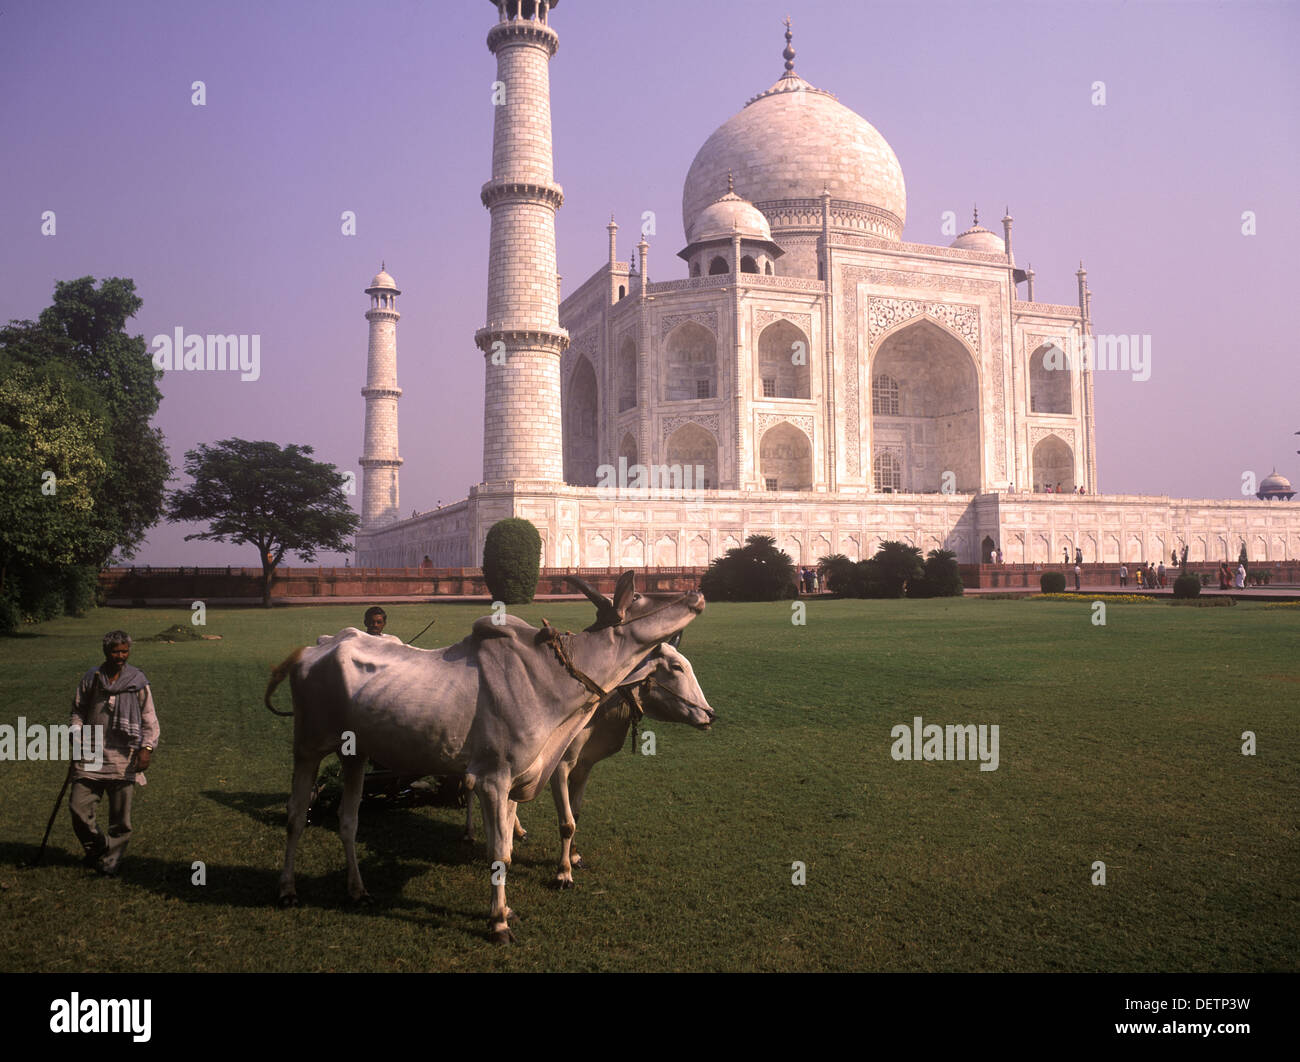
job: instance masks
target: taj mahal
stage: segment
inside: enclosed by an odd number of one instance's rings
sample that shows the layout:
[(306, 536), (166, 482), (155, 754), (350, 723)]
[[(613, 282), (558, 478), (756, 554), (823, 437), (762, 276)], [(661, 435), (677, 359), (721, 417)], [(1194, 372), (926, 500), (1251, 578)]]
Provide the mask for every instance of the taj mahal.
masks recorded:
[[(1128, 338), (1094, 335), (1086, 270), (1079, 264), (1076, 304), (1036, 302), (1033, 271), (1016, 266), (1010, 211), (991, 230), (975, 220), (945, 247), (903, 241), (907, 202), (903, 171), (891, 146), (869, 122), (797, 73), (788, 19), (782, 73), (706, 139), (685, 176), (681, 210), (687, 241), (671, 268), (643, 237), (620, 259), (617, 222), (608, 224), (608, 258), (563, 299), (556, 267), (555, 218), (565, 196), (552, 171), (549, 67), (560, 41), (550, 19), (560, 0), (492, 0), (497, 19), (486, 34), (497, 77), (492, 160), (480, 197), (491, 218), (486, 322), (474, 337), (486, 372), (482, 479), (462, 501), (408, 519), (400, 518), (398, 483), (397, 284), (383, 268), (367, 287), (369, 343), (357, 564), (369, 567), (476, 567), (488, 528), (507, 515), (528, 518), (542, 533), (544, 567), (702, 567), (755, 532), (772, 536), (798, 565), (835, 553), (868, 558), (884, 539), (954, 551), (962, 563), (986, 562), (1000, 549), (1007, 563), (1045, 563), (1081, 549), (1086, 562), (1154, 561), (1187, 547), (1191, 561), (1235, 558), (1241, 541), (1257, 561), (1300, 557), (1300, 504), (1278, 496), (1226, 500), (1102, 494), (1095, 452), (1093, 377), (1095, 351), (1129, 357)], [(661, 469), (656, 490), (636, 481), (608, 489), (609, 470)]]

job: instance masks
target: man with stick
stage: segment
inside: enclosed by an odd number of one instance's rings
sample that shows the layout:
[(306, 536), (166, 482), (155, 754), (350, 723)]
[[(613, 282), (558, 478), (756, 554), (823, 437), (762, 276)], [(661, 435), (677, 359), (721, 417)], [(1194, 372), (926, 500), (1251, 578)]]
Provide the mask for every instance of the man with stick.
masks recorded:
[[(84, 761), (74, 765), (69, 803), (74, 830), (86, 853), (82, 864), (110, 877), (116, 874), (131, 834), (131, 808), (134, 786), (146, 784), (145, 774), (159, 739), (159, 728), (147, 676), (128, 662), (132, 641), (126, 631), (114, 630), (103, 636), (104, 663), (86, 672), (78, 686), (70, 722), (73, 727), (103, 727), (102, 761), (98, 765)], [(104, 795), (108, 795), (109, 823), (107, 835), (96, 825), (96, 806)]]

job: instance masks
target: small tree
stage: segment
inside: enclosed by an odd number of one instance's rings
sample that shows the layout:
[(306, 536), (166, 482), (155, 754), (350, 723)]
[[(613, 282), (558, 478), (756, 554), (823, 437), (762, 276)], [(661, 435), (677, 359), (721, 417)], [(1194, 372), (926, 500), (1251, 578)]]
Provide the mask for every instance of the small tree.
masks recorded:
[(964, 589), (955, 553), (950, 550), (930, 550), (925, 560), (923, 577), (909, 586), (908, 597), (928, 597), (961, 596)]
[(209, 521), (209, 530), (184, 536), (186, 540), (196, 539), (256, 545), (262, 564), (263, 607), (271, 608), (271, 587), (276, 569), (286, 552), (294, 551), (305, 564), (314, 561), (317, 550), (346, 551), (360, 522), (343, 495), (344, 478), (333, 465), (311, 461), (312, 447), (292, 445), (282, 448), (272, 442), (229, 439), (210, 447), (204, 444), (186, 453), (185, 472), (195, 480), (192, 487), (169, 494), (166, 516), (172, 522)]
[(1239, 551), (1238, 563), (1243, 567), (1248, 567), (1247, 549), (1245, 541), (1242, 540), (1240, 552)]
[(828, 590), (834, 594), (849, 595), (853, 578), (854, 562), (842, 554), (832, 554), (819, 559), (818, 572)]
[(798, 593), (793, 560), (787, 554), (777, 548), (775, 540), (769, 536), (750, 535), (744, 547), (731, 548), (723, 557), (715, 559), (702, 578), (700, 588), (706, 599), (721, 601), (768, 601), (796, 598)]
[(902, 542), (888, 541), (882, 543), (873, 559), (880, 578), (881, 597), (901, 598), (912, 581), (921, 579), (924, 573), (923, 557), (919, 549)]
[(482, 568), (485, 582), (492, 597), (507, 604), (527, 604), (534, 600), (540, 572), (541, 538), (536, 526), (526, 519), (512, 517), (500, 520), (490, 528), (485, 540)]

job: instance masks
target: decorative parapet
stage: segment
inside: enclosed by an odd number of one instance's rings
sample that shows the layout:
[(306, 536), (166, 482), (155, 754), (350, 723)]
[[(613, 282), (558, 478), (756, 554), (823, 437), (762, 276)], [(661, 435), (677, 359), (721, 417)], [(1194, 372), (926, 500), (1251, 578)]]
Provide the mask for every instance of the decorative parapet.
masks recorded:
[(1020, 316), (1040, 315), (1045, 316), (1062, 316), (1071, 317), (1077, 321), (1080, 317), (1080, 310), (1078, 306), (1073, 306), (1022, 301), (1013, 302), (1013, 314)]

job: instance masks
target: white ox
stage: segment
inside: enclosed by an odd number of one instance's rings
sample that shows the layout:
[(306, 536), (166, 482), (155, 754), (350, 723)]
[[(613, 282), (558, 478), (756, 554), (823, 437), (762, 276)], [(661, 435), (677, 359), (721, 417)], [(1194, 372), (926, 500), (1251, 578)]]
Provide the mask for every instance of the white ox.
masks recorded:
[[(573, 851), (573, 839), (589, 776), (596, 764), (621, 750), (632, 724), (643, 715), (657, 721), (687, 724), (707, 731), (715, 718), (687, 658), (670, 643), (664, 643), (639, 665), (599, 707), (584, 729), (574, 738), (551, 777), (551, 789), (559, 821), (561, 854), (554, 884), (560, 888), (573, 888), (573, 869), (584, 866), (580, 855)], [(467, 798), (465, 839), (474, 840), (472, 791)], [(515, 839), (525, 836), (516, 823)]]
[(533, 799), (608, 692), (620, 684), (651, 648), (681, 630), (706, 607), (703, 596), (694, 591), (665, 600), (635, 594), (633, 571), (621, 575), (612, 602), (583, 585), (584, 592), (598, 605), (598, 621), (580, 634), (564, 635), (549, 627), (539, 631), (516, 617), (486, 617), (475, 622), (470, 635), (456, 645), (427, 651), (346, 629), (328, 644), (300, 648), (273, 670), (264, 699), (269, 709), (275, 688), (289, 677), (294, 701), (294, 777), (288, 809), (288, 839), (278, 895), (283, 906), (297, 905), (293, 863), (321, 758), (349, 746), (350, 755), (340, 755), (344, 789), (339, 811), (339, 830), (347, 862), (347, 891), (352, 902), (369, 901), (356, 860), (355, 835), (366, 758), (371, 757), (403, 775), (465, 774), (467, 787), (482, 798), (488, 855), (494, 869), (489, 934), (496, 942), (513, 941), (505, 889), (505, 870), (511, 862), (515, 802)]

